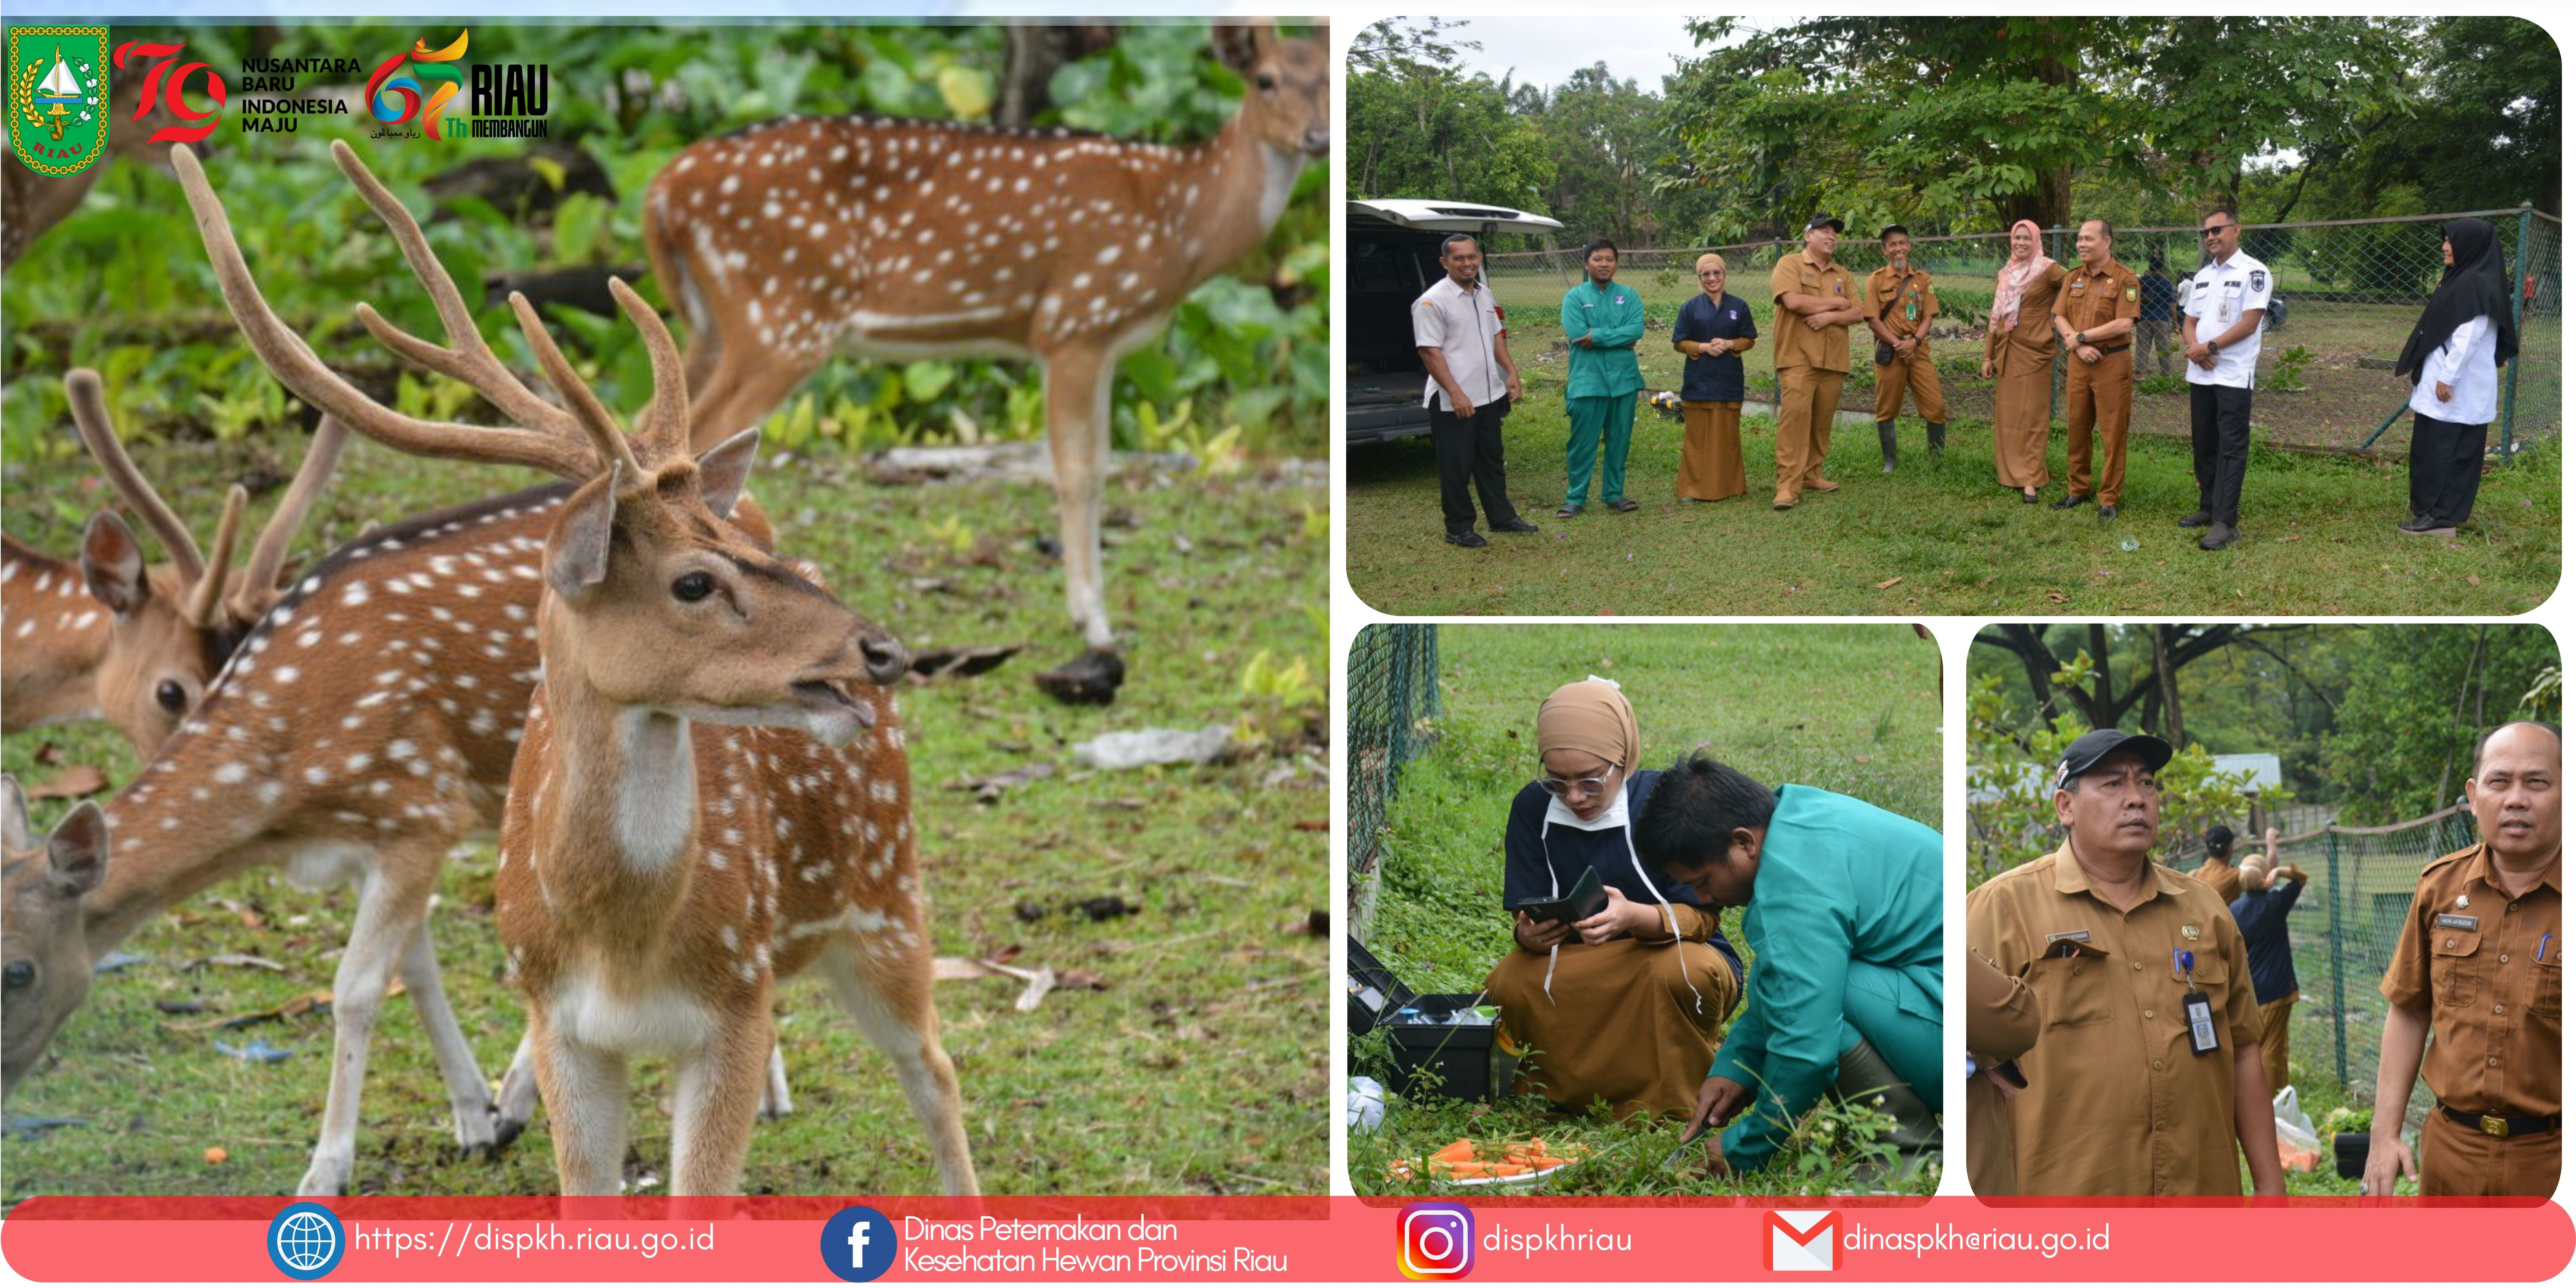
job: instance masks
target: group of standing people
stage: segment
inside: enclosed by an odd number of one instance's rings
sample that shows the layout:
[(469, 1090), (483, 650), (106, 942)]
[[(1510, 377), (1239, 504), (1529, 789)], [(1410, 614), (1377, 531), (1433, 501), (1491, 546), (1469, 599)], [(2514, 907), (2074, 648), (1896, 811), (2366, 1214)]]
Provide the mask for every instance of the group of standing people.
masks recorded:
[[(2236, 542), (2249, 453), (2256, 366), (2276, 284), (2269, 266), (2243, 250), (2237, 215), (2221, 208), (2201, 220), (2204, 265), (2181, 283), (2166, 277), (2158, 256), (2143, 277), (2119, 260), (2110, 221), (2084, 220), (2071, 268), (2042, 253), (2043, 230), (2027, 219), (2013, 225), (1986, 326), (1981, 376), (1993, 380), (1996, 482), (2035, 504), (2047, 486), (2053, 367), (2066, 354), (2067, 478), (2054, 509), (2088, 506), (2105, 522), (2120, 514), (2136, 378), (2150, 354), (2165, 373), (2177, 328), (2188, 390), (2198, 508), (2176, 521), (2211, 551)], [(1948, 409), (1930, 339), (1942, 307), (1929, 273), (1913, 265), (1909, 230), (1890, 224), (1878, 234), (1887, 263), (1862, 282), (1834, 259), (1845, 221), (1819, 213), (1771, 270), (1769, 320), (1778, 393), (1773, 509), (1841, 488), (1823, 470), (1841, 392), (1852, 365), (1849, 328), (1864, 324), (1875, 341), (1876, 419), (1884, 473), (1898, 464), (1897, 418), (1910, 394), (1933, 454), (1945, 449)], [(2458, 219), (2444, 225), (2444, 276), (2395, 364), (2417, 417), (2410, 457), (2410, 535), (2451, 536), (2473, 507), (2496, 401), (2496, 369), (2519, 349), (2496, 229), (2484, 220)], [(1459, 234), (1442, 247), (1445, 278), (1416, 302), (1416, 343), (1431, 374), (1424, 397), (1457, 423), (1434, 422), (1448, 541), (1483, 546), (1473, 527), (1478, 498), (1493, 532), (1534, 532), (1505, 495), (1500, 423), (1520, 388), (1498, 306), (1481, 280), (1481, 248)], [(1555, 517), (1570, 520), (1584, 513), (1597, 471), (1601, 504), (1618, 513), (1639, 508), (1626, 493), (1626, 466), (1643, 376), (1635, 350), (1648, 331), (1642, 295), (1617, 279), (1619, 250), (1602, 239), (1583, 246), (1585, 280), (1565, 293), (1559, 318), (1567, 343), (1567, 491)], [(1761, 337), (1753, 305), (1730, 292), (1724, 257), (1706, 253), (1694, 265), (1700, 291), (1677, 310), (1668, 340), (1685, 358), (1679, 395), (1685, 427), (1675, 495), (1692, 501), (1720, 501), (1750, 491), (1740, 441), (1745, 355)]]

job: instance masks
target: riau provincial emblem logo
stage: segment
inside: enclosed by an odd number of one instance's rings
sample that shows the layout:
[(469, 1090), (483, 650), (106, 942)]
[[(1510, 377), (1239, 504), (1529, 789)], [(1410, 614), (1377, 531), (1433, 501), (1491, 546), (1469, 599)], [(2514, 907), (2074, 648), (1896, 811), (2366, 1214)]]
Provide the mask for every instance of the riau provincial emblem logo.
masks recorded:
[(39, 175), (64, 176), (83, 171), (103, 156), (108, 135), (108, 27), (15, 26), (8, 28), (7, 95), (8, 137), (18, 160)]

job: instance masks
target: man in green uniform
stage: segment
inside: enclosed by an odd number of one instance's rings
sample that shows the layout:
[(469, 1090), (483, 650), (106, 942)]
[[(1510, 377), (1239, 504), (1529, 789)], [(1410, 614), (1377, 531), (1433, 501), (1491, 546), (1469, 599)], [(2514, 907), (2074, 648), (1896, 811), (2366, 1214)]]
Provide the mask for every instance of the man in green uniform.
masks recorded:
[(1565, 398), (1570, 422), (1567, 450), (1568, 493), (1558, 518), (1572, 519), (1584, 509), (1598, 451), (1603, 503), (1616, 512), (1634, 511), (1639, 505), (1624, 495), (1625, 468), (1637, 398), (1644, 385), (1634, 347), (1644, 332), (1644, 307), (1636, 291), (1614, 280), (1619, 261), (1616, 246), (1600, 239), (1583, 248), (1587, 280), (1571, 289), (1564, 298), (1560, 318), (1570, 346)]
[(1938, 1115), (1942, 1085), (1942, 839), (1934, 829), (1849, 797), (1797, 784), (1772, 791), (1732, 767), (1691, 754), (1659, 777), (1634, 835), (1640, 857), (1693, 888), (1708, 906), (1747, 906), (1742, 926), (1754, 953), (1746, 1007), (1718, 1052), (1690, 1123), (1730, 1122), (1711, 1160), (1738, 1170), (1759, 1168), (1780, 1148), (1796, 1125), (1828, 1092), (1849, 1099), (1883, 1098), (1908, 1168), (1939, 1155)]

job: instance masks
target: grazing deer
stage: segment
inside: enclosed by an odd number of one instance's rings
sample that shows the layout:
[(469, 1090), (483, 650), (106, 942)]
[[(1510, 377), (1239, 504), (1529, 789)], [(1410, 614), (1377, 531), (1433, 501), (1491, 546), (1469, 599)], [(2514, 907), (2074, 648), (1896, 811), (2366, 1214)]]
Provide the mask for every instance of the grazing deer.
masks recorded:
[(0, 638), (7, 646), (0, 670), (0, 732), (13, 733), (38, 724), (104, 716), (143, 754), (160, 745), (202, 698), (206, 685), (247, 631), (280, 597), (288, 547), (331, 476), (346, 433), (328, 417), (319, 426), (290, 487), (262, 530), (245, 569), (229, 572), (246, 492), (236, 485), (228, 495), (211, 564), (185, 525), (126, 454), (91, 376), (91, 388), (69, 399), (79, 434), (115, 490), (161, 540), (171, 562), (147, 568), (133, 531), (112, 512), (96, 514), (85, 531), (78, 564), (48, 556), (10, 538), (0, 550)]
[[(19, 1053), (41, 1051), (65, 1012), (59, 1009), (26, 1003), (42, 992), (77, 1000), (89, 990), (93, 961), (78, 936), (48, 933), (74, 920), (80, 898), (98, 884), (107, 855), (108, 832), (102, 811), (93, 803), (78, 804), (47, 838), (36, 837), (24, 797), (15, 778), (0, 775), (0, 873), (5, 873), (5, 936), (0, 936), (0, 1039), (0, 1084), (15, 1084), (25, 1071)], [(23, 922), (33, 933), (15, 933)]]
[(1111, 425), (1109, 398), (1118, 358), (1156, 339), (1186, 295), (1260, 242), (1279, 217), (1305, 164), (1330, 148), (1329, 68), (1323, 38), (1276, 39), (1267, 23), (1216, 27), (1217, 52), (1249, 82), (1239, 112), (1209, 143), (1180, 149), (1062, 131), (1017, 131), (913, 120), (793, 117), (691, 145), (654, 178), (646, 197), (644, 233), (654, 272), (694, 333), (686, 370), (696, 416), (692, 442), (702, 450), (758, 423), (837, 351), (907, 358), (987, 354), (1033, 358), (1042, 366), (1069, 609), (1088, 651), (1038, 683), (1059, 698), (1110, 701), (1124, 676), (1103, 596), (1099, 527)]
[(542, 401), (496, 362), (411, 216), (343, 143), (332, 157), (399, 241), (450, 335), (445, 349), (394, 328), (363, 303), (359, 319), (396, 353), (469, 384), (522, 429), (421, 421), (383, 407), (327, 368), (268, 308), (196, 159), (173, 153), (224, 299), (255, 353), (292, 392), (378, 442), (419, 455), (530, 465), (579, 481), (542, 544), (543, 589), (535, 624), (543, 664), (511, 775), (494, 892), (510, 972), (530, 1006), (530, 1036), (565, 1193), (616, 1195), (627, 1145), (627, 1059), (642, 1051), (676, 1056), (673, 1194), (735, 1193), (760, 1099), (775, 978), (815, 965), (895, 1068), (951, 1193), (976, 1191), (954, 1071), (938, 1039), (931, 947), (917, 875), (902, 731), (888, 692), (907, 670), (904, 649), (728, 520), (757, 450), (756, 430), (695, 453), (680, 357), (660, 318), (620, 281), (611, 288), (646, 340), (655, 388), (630, 440), (571, 368), (523, 297), (511, 299), (523, 333), (566, 408)]

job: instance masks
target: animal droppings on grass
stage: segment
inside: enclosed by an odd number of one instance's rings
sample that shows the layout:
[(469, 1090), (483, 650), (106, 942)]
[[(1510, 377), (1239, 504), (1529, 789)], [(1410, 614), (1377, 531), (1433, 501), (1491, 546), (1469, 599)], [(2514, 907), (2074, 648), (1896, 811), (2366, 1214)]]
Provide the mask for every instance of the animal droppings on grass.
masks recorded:
[(2471, 586), (2478, 586), (2482, 584), (2481, 577), (2477, 574), (2470, 574), (2467, 578), (2467, 583)]

